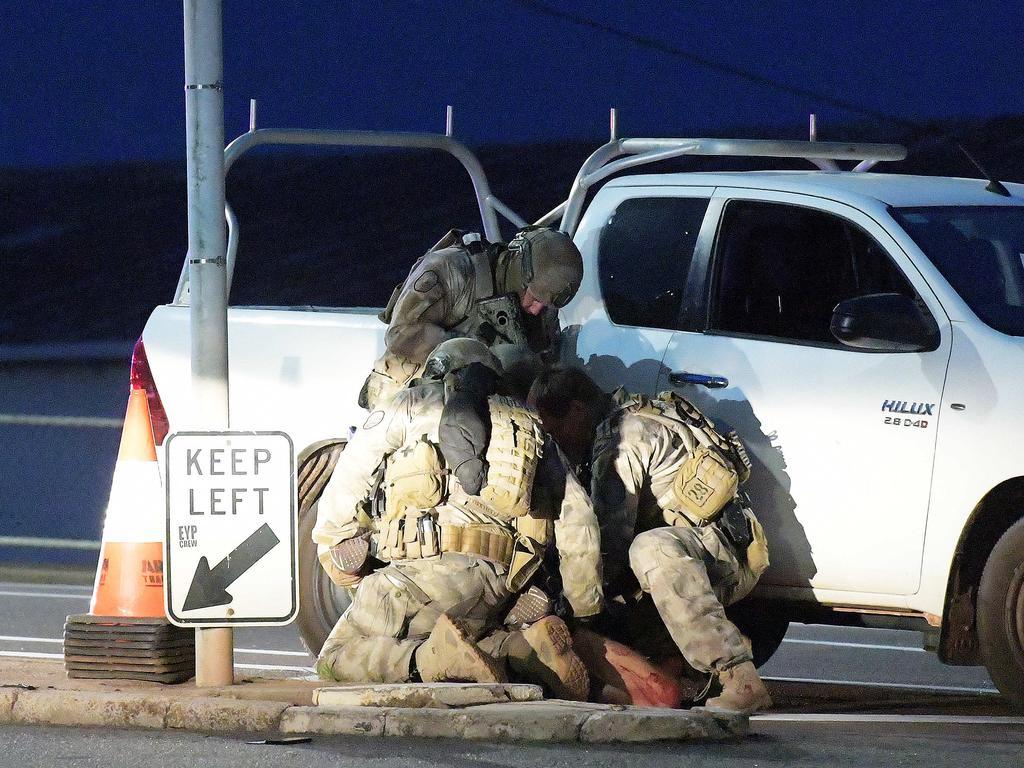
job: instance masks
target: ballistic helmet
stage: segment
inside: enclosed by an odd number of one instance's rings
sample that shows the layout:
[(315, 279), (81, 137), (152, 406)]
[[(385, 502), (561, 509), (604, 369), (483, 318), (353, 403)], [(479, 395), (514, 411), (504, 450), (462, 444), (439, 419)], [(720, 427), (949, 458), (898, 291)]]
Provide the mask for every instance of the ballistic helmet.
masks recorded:
[(568, 234), (548, 228), (531, 226), (519, 231), (507, 246), (507, 250), (520, 264), (522, 284), (538, 299), (553, 307), (560, 308), (565, 306), (577, 292), (583, 277), (583, 266), (581, 254)]

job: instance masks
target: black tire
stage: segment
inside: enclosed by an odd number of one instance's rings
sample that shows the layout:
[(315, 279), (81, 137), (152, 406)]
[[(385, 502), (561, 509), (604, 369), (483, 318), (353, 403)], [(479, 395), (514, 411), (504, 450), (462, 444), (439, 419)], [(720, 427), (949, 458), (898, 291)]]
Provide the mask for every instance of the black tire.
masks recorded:
[(317, 558), (317, 548), (311, 537), (317, 514), (317, 503), (345, 445), (345, 440), (321, 441), (308, 448), (299, 456), (298, 486), (299, 511), (298, 515), (299, 599), (300, 605), (296, 623), (303, 645), (315, 660), (332, 628), (351, 601), (351, 594), (347, 589), (334, 584), (321, 567)]
[(977, 609), (977, 628), (982, 660), (997, 688), (1019, 709), (1024, 710), (1024, 520), (1020, 520), (1008, 529), (998, 541), (986, 561), (979, 587)]
[(788, 630), (789, 621), (773, 611), (771, 602), (751, 599), (745, 599), (727, 608), (727, 616), (751, 642), (755, 666), (759, 668), (769, 660), (779, 648)]

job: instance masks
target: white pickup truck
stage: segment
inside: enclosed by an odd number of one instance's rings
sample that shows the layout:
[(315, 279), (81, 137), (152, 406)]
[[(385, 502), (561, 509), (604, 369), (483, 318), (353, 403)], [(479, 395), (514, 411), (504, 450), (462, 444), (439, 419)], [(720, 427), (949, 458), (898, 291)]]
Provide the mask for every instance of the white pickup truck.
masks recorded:
[[(1018, 441), (1024, 420), (1024, 186), (967, 179), (915, 177), (865, 172), (877, 162), (902, 159), (906, 151), (894, 145), (692, 139), (613, 139), (584, 163), (565, 203), (541, 219), (574, 235), (587, 270), (579, 295), (561, 312), (564, 359), (585, 367), (602, 385), (650, 392), (674, 388), (742, 436), (754, 465), (747, 492), (768, 532), (773, 562), (754, 595), (736, 613), (764, 660), (777, 647), (790, 621), (923, 630), (926, 645), (948, 664), (985, 665), (1000, 690), (1024, 707), (1024, 462)], [(374, 309), (230, 306), (229, 311), (230, 417), (232, 428), (285, 430), (300, 453), (302, 604), (299, 627), (314, 652), (349, 599), (321, 574), (308, 541), (315, 500), (350, 428), (364, 421), (355, 399), (364, 376), (382, 349), (384, 327)], [(185, 271), (172, 303), (155, 308), (137, 348), (133, 379), (149, 388), (157, 434), (187, 426), (190, 408), (188, 284)], [(227, 148), (228, 164), (250, 147), (265, 143), (412, 146), (448, 151), (462, 161), (475, 185), (485, 236), (499, 238), (496, 212), (518, 225), (525, 223), (492, 195), (472, 153), (449, 136), (261, 130), (244, 134)], [(651, 161), (684, 155), (808, 158), (815, 171), (615, 175)], [(229, 211), (229, 275), (233, 268), (238, 228)]]

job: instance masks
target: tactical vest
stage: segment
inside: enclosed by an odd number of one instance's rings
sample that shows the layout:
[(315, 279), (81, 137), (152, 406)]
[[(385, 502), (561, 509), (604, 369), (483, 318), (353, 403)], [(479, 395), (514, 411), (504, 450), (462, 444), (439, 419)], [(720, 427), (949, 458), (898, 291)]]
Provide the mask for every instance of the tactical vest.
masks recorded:
[(491, 436), (485, 458), (489, 466), (486, 485), (481, 489), (480, 496), (492, 506), (503, 519), (523, 517), (530, 514), (533, 484), (539, 460), (542, 454), (544, 437), (537, 414), (518, 403), (515, 399), (499, 395), (492, 395), (488, 400), (491, 423)]
[[(379, 536), (377, 556), (386, 560), (414, 559), (436, 555), (442, 552), (460, 552), (490, 559), (508, 567), (508, 587), (516, 592), (539, 566), (544, 548), (552, 538), (553, 521), (531, 517), (530, 512), (533, 484), (543, 449), (544, 438), (538, 416), (512, 398), (493, 394), (488, 399), (491, 422), (491, 434), (486, 453), (488, 465), (487, 482), (476, 497), (468, 495), (455, 483), (438, 446), (424, 436), (389, 457), (384, 476), (385, 507), (377, 527)], [(459, 508), (473, 523), (454, 525), (436, 523), (435, 508), (446, 503)]]
[(622, 406), (621, 411), (633, 413), (662, 423), (675, 432), (681, 424), (689, 431), (697, 444), (681, 465), (669, 489), (657, 499), (658, 506), (665, 512), (667, 523), (701, 526), (715, 522), (726, 505), (734, 499), (741, 483), (749, 477), (750, 463), (744, 447), (734, 431), (723, 435), (715, 429), (714, 423), (689, 401), (671, 392), (662, 392), (654, 400), (641, 395), (634, 396)]

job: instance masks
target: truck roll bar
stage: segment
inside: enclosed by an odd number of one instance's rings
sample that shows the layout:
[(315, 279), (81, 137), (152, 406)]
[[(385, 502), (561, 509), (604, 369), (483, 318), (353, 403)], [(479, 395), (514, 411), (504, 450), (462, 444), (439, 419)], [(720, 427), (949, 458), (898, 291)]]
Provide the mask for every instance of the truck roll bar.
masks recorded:
[[(899, 161), (906, 157), (907, 149), (901, 145), (806, 141), (691, 138), (634, 138), (612, 140), (597, 149), (584, 163), (576, 177), (562, 211), (561, 231), (573, 236), (579, 223), (587, 192), (592, 186), (620, 171), (638, 166), (685, 155), (790, 158), (803, 158), (823, 171), (835, 172), (840, 170), (835, 161), (840, 160), (859, 161), (854, 171), (861, 172), (882, 161)], [(557, 207), (539, 221), (552, 223), (557, 217)]]
[[(255, 108), (251, 111), (250, 130), (231, 141), (225, 149), (225, 176), (240, 157), (253, 148), (264, 145), (283, 145), (423, 149), (443, 151), (458, 159), (471, 178), (483, 226), (484, 236), (493, 243), (502, 239), (498, 221), (499, 213), (517, 227), (524, 227), (527, 222), (492, 193), (484, 171), (477, 157), (463, 144), (447, 134), (451, 124), (450, 112), (446, 121), (446, 134), (366, 131), (349, 131), (302, 129), (255, 129)], [(238, 242), (238, 222), (230, 206), (225, 205), (225, 214), (228, 225), (228, 239), (226, 261), (228, 291), (230, 288)], [(188, 304), (188, 261), (187, 256), (175, 293), (174, 304)]]

